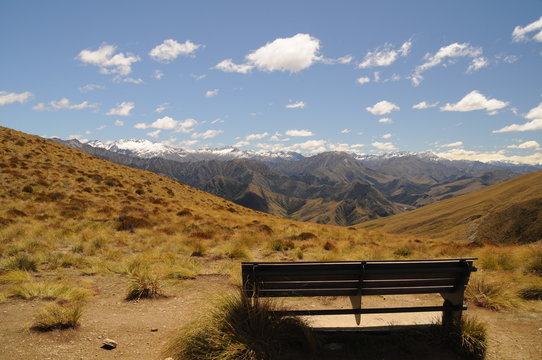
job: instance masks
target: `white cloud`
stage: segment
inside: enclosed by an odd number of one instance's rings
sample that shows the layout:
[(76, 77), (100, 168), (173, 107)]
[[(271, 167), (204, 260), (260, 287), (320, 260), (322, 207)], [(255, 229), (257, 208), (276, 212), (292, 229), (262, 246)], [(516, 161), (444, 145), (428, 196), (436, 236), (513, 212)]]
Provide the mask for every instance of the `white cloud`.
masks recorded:
[(232, 72), (246, 74), (250, 72), (253, 68), (254, 67), (253, 65), (245, 64), (237, 64), (233, 63), (232, 59), (225, 59), (213, 67), (213, 69), (222, 70), (220, 71), (227, 72)]
[(205, 74), (197, 75), (199, 74), (191, 74), (192, 79), (193, 78), (197, 81), (204, 79), (207, 75)]
[(158, 69), (154, 71), (153, 75), (152, 75), (154, 79), (160, 80), (164, 76), (164, 72), (160, 70), (159, 71)]
[(214, 96), (218, 95), (219, 91), (219, 89), (216, 89), (212, 90), (208, 90), (205, 95), (205, 97), (210, 98), (214, 97)]
[(104, 89), (106, 87), (102, 85), (92, 84), (87, 84), (77, 89), (81, 92), (84, 93), (100, 89)]
[(182, 145), (188, 147), (192, 146), (198, 143), (200, 141), (196, 140), (184, 140), (179, 142), (181, 146)]
[(456, 141), (458, 142), (447, 143), (449, 144), (445, 144), (438, 146), (441, 148), (451, 148), (463, 146), (463, 142), (461, 141)]
[(132, 71), (131, 67), (133, 63), (140, 61), (139, 57), (131, 54), (117, 53), (115, 55), (116, 46), (104, 44), (94, 51), (87, 49), (83, 50), (78, 54), (77, 59), (86, 64), (97, 66), (100, 68), (100, 72), (104, 74), (118, 74), (122, 76), (126, 76)]
[(286, 108), (291, 109), (301, 109), (305, 108), (306, 104), (302, 101), (299, 101), (297, 102), (285, 105)]
[(354, 56), (348, 55), (342, 57), (334, 59), (326, 58), (322, 58), (320, 59), (322, 63), (327, 64), (333, 65), (334, 64), (348, 64), (352, 62)]
[(284, 133), (288, 136), (299, 137), (307, 137), (316, 135), (311, 131), (309, 130), (297, 130), (291, 129), (293, 130), (288, 130)]
[(476, 71), (487, 66), (488, 66), (489, 62), (487, 58), (483, 57), (479, 57), (474, 59), (473, 59), (467, 70), (467, 73), (471, 73)]
[(123, 83), (142, 84), (143, 82), (144, 81), (140, 78), (124, 77), (118, 75), (113, 78), (113, 80), (114, 82), (119, 83)]
[(494, 133), (517, 132), (531, 131), (542, 130), (542, 119), (534, 119), (534, 120), (527, 122), (523, 124), (514, 124), (507, 126), (504, 127), (500, 129), (492, 131)]
[(210, 139), (215, 137), (224, 132), (222, 131), (224, 130), (207, 130), (207, 131), (200, 133), (194, 133), (190, 136), (193, 138)]
[(402, 45), (399, 49), (393, 49), (391, 44), (386, 44), (379, 48), (374, 50), (367, 53), (363, 61), (358, 64), (358, 68), (367, 68), (381, 66), (388, 66), (395, 62), (399, 57), (408, 55), (412, 42), (409, 40)]
[(516, 26), (512, 33), (512, 38), (514, 42), (526, 41), (530, 39), (526, 35), (532, 32), (538, 32), (532, 36), (532, 40), (539, 41), (537, 42), (542, 42), (542, 15), (539, 19), (523, 27), (521, 26)]
[(161, 44), (152, 49), (148, 54), (155, 60), (161, 62), (167, 63), (175, 60), (178, 56), (182, 55), (186, 56), (193, 55), (194, 52), (202, 46), (200, 44), (196, 44), (188, 40), (183, 43), (179, 43), (179, 42), (173, 39), (167, 39)]
[(384, 115), (400, 109), (398, 106), (388, 101), (384, 100), (377, 103), (371, 107), (366, 107), (366, 110), (374, 115)]
[(349, 129), (344, 129), (340, 131), (340, 133), (345, 134), (347, 134), (351, 132), (351, 130)]
[(256, 140), (260, 140), (268, 136), (270, 134), (267, 132), (263, 132), (265, 133), (257, 134), (253, 134), (247, 135), (245, 139), (248, 141)]
[(376, 141), (371, 143), (372, 146), (380, 150), (388, 151), (392, 151), (396, 150), (396, 147), (390, 142), (380, 142)]
[(320, 47), (320, 43), (318, 39), (306, 34), (299, 33), (289, 38), (279, 38), (261, 47), (255, 51), (247, 55), (246, 58), (250, 64), (262, 71), (288, 71), (293, 73), (298, 72), (309, 67), (315, 62), (319, 60), (318, 52)]
[(26, 102), (34, 96), (33, 93), (26, 91), (28, 92), (18, 93), (9, 93), (5, 91), (0, 91), (0, 106), (2, 106), (18, 102), (19, 103), (24, 103)]
[(281, 138), (283, 135), (281, 133), (277, 132), (275, 132), (275, 134), (268, 139), (271, 141), (288, 141), (291, 139), (287, 138)]
[(380, 137), (383, 139), (390, 139), (392, 136), (392, 134), (388, 133), (383, 135)]
[(187, 133), (192, 131), (193, 127), (197, 125), (197, 121), (191, 118), (180, 121), (167, 116), (160, 118), (150, 124), (140, 123), (133, 126), (137, 129), (147, 129), (152, 128), (164, 130), (175, 130), (175, 132)]
[(215, 119), (210, 122), (211, 124), (224, 123), (224, 120), (219, 118), (218, 118), (216, 119)]
[(440, 48), (434, 55), (426, 54), (425, 57), (426, 62), (416, 68), (414, 73), (411, 78), (413, 85), (418, 86), (423, 79), (422, 73), (431, 68), (442, 64), (444, 61), (461, 57), (479, 58), (482, 53), (482, 49), (480, 48), (473, 47), (468, 43), (454, 43)]
[(413, 109), (426, 109), (436, 107), (438, 104), (438, 102), (432, 104), (425, 101), (423, 101), (419, 103), (412, 106)]
[(154, 138), (158, 138), (161, 131), (161, 129), (157, 129), (157, 130), (150, 132), (147, 133), (147, 135)]
[(119, 126), (124, 126), (124, 121), (120, 120), (116, 120), (114, 124), (116, 126), (121, 127)]
[(476, 90), (474, 90), (461, 99), (460, 101), (454, 104), (448, 103), (440, 108), (442, 112), (443, 111), (450, 111), (465, 112), (479, 110), (485, 110), (491, 115), (496, 114), (497, 111), (507, 106), (508, 102), (503, 101), (495, 99), (488, 99), (482, 94)]
[(106, 115), (121, 116), (129, 116), (131, 111), (135, 108), (135, 106), (133, 102), (123, 102), (119, 104), (118, 103), (117, 107), (111, 108), (106, 114)]
[(512, 156), (506, 155), (506, 151), (502, 150), (489, 152), (482, 152), (459, 149), (451, 149), (445, 152), (435, 154), (438, 156), (450, 160), (465, 160), (486, 162), (497, 161), (509, 162), (519, 164), (529, 164), (533, 165), (542, 164), (542, 153), (537, 153), (527, 156)]
[(362, 85), (366, 83), (372, 82), (370, 81), (372, 80), (368, 77), (360, 77), (356, 79), (357, 82)]
[(394, 121), (390, 118), (382, 118), (378, 120), (379, 123), (388, 124), (394, 123), (392, 122)]
[(517, 61), (518, 59), (518, 57), (514, 55), (509, 55), (504, 57), (503, 61), (509, 64), (511, 64)]
[(512, 145), (508, 146), (508, 148), (515, 149), (531, 149), (540, 150), (542, 149), (540, 144), (536, 141), (527, 141), (517, 145)]
[(105, 125), (102, 125), (97, 128), (95, 129), (99, 131), (100, 131), (105, 129), (109, 126)]
[(236, 148), (250, 145), (250, 142), (248, 141), (240, 141), (238, 142), (234, 144), (233, 143), (233, 147), (237, 147)]
[(48, 106), (43, 103), (40, 103), (33, 107), (33, 110), (40, 111), (55, 111), (64, 109), (71, 110), (78, 110), (90, 108), (95, 108), (99, 105), (95, 104), (92, 104), (87, 101), (85, 101), (79, 104), (71, 104), (70, 100), (66, 98), (62, 98), (61, 100), (49, 102)]
[(155, 110), (156, 113), (161, 113), (168, 108), (169, 104), (170, 103), (162, 103), (164, 104), (160, 104)]
[(525, 117), (527, 119), (533, 120), (536, 119), (542, 119), (542, 102), (530, 110), (529, 111)]

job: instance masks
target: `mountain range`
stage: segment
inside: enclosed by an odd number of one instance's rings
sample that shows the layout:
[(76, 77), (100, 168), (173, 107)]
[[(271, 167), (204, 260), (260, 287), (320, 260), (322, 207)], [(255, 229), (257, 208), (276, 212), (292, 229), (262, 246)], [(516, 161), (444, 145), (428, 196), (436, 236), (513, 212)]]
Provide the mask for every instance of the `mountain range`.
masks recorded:
[(534, 166), (499, 163), (490, 164), (471, 161), (452, 161), (440, 158), (431, 153), (396, 153), (377, 156), (352, 154), (341, 152), (326, 152), (311, 156), (290, 152), (264, 152), (244, 151), (231, 147), (219, 149), (187, 150), (139, 139), (105, 143), (97, 141), (83, 143), (76, 140), (54, 140), (98, 157), (120, 164), (157, 173), (179, 181), (252, 209), (295, 220), (349, 226), (373, 219), (397, 214), (442, 200), (471, 192), (540, 169)]

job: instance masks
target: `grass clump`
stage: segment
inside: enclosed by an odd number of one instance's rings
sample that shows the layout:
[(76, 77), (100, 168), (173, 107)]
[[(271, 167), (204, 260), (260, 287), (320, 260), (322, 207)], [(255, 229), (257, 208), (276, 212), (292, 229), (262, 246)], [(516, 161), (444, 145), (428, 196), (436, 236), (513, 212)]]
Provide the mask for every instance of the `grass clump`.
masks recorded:
[(526, 268), (526, 272), (540, 276), (542, 276), (542, 251), (538, 251), (533, 254), (533, 255)]
[(17, 285), (11, 288), (10, 295), (12, 297), (28, 300), (36, 299), (51, 300), (82, 301), (87, 298), (90, 294), (89, 290), (77, 287), (73, 287), (67, 284), (52, 282), (45, 282), (31, 281), (33, 282), (28, 282)]
[(412, 249), (411, 249), (407, 247), (400, 247), (393, 252), (394, 255), (404, 257), (410, 256), (412, 253)]
[(7, 270), (19, 270), (35, 272), (38, 270), (38, 261), (26, 254), (20, 253), (10, 260), (6, 266)]
[(277, 308), (269, 301), (253, 301), (242, 295), (230, 295), (221, 299), (220, 303), (203, 318), (201, 322), (183, 330), (179, 336), (172, 341), (165, 351), (165, 356), (170, 356), (176, 359), (186, 359), (199, 360), (207, 359), (236, 360), (258, 360), (300, 358), (306, 358), (307, 354), (312, 352), (314, 342), (311, 333), (303, 321), (295, 317), (282, 317), (272, 313)]
[(475, 318), (467, 317), (463, 316), (460, 324), (454, 328), (453, 337), (453, 343), (455, 344), (456, 350), (462, 357), (464, 359), (480, 360), (484, 359), (487, 348), (487, 325), (484, 323), (479, 321)]
[(477, 276), (470, 279), (469, 283), (465, 292), (465, 298), (472, 303), (478, 306), (492, 310), (501, 310), (509, 308), (513, 306), (512, 300), (505, 288), (501, 283), (489, 280), (485, 277)]
[(131, 273), (130, 280), (128, 287), (128, 293), (125, 300), (138, 300), (142, 298), (155, 298), (161, 295), (160, 288), (161, 290), (161, 281), (158, 275), (147, 268), (139, 268)]
[(518, 294), (520, 298), (524, 299), (525, 300), (542, 300), (542, 286), (540, 285), (530, 285), (519, 290)]
[(39, 309), (35, 315), (35, 319), (32, 326), (32, 329), (38, 331), (49, 331), (57, 329), (64, 329), (75, 328), (79, 326), (82, 313), (82, 305), (78, 302), (74, 303), (69, 303), (65, 304), (57, 303), (52, 303), (46, 304), (40, 309)]

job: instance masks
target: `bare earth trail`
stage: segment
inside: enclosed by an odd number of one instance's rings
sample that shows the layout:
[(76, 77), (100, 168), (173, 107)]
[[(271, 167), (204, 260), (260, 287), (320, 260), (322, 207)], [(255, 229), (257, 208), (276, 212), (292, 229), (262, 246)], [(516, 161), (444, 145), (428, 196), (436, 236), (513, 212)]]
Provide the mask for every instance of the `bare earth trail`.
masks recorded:
[[(40, 301), (11, 300), (0, 304), (0, 359), (161, 359), (160, 354), (168, 340), (184, 325), (198, 318), (202, 311), (211, 305), (210, 299), (221, 293), (234, 290), (226, 276), (199, 276), (196, 280), (187, 281), (167, 290), (172, 296), (155, 300), (125, 301), (126, 280), (120, 277), (96, 278), (96, 293), (85, 306), (79, 329), (41, 333), (28, 330), (34, 311), (40, 306)], [(471, 307), (467, 313), (489, 323), (489, 350), (486, 358), (490, 360), (542, 359), (542, 313), (525, 311), (495, 312)], [(362, 316), (362, 326), (371, 326), (430, 323), (439, 313), (423, 314), (395, 314)], [(436, 304), (440, 296), (369, 297), (364, 298), (364, 306), (390, 306)], [(329, 316), (310, 319), (314, 327), (356, 327), (354, 316)], [(349, 306), (345, 299), (318, 299), (287, 302), (294, 308)], [(106, 338), (114, 339), (119, 345), (114, 351), (101, 349), (102, 341)]]

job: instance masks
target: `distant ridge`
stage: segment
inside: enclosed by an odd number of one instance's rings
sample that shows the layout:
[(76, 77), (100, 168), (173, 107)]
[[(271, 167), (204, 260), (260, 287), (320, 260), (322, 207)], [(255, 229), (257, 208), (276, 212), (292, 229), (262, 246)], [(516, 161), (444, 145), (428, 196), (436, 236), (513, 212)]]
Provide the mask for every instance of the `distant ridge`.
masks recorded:
[(477, 191), (451, 199), (444, 200), (418, 209), (382, 219), (373, 220), (359, 225), (360, 228), (373, 229), (393, 233), (405, 233), (424, 237), (490, 243), (524, 243), (542, 240), (542, 170), (532, 173), (523, 175), (499, 184), (493, 185)]

